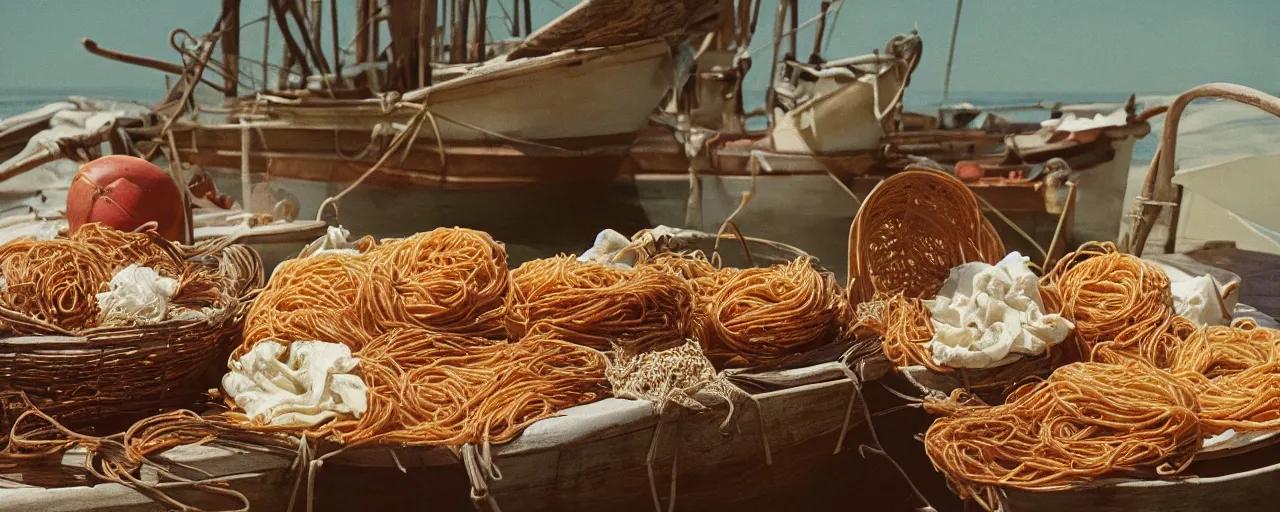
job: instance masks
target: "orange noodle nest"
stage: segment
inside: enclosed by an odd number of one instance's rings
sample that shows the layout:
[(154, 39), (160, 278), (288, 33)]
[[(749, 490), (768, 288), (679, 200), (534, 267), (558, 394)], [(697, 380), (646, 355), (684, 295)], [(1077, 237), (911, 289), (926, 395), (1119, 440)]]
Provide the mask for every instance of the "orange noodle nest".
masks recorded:
[(362, 306), (368, 302), (364, 297), (378, 291), (370, 270), (369, 260), (366, 256), (329, 253), (286, 261), (280, 264), (246, 315), (243, 344), (237, 351), (237, 355), (243, 355), (259, 342), (270, 339), (287, 345), (295, 341), (320, 341), (345, 344), (357, 350), (382, 332), (369, 310)]
[(68, 237), (48, 240), (17, 239), (0, 246), (0, 273), (5, 285), (0, 293), (0, 303), (6, 308), (70, 331), (96, 327), (101, 323), (100, 312), (95, 295), (105, 291), (116, 272), (132, 264), (152, 268), (161, 276), (179, 280), (179, 288), (172, 302), (177, 305), (192, 306), (207, 305), (220, 297), (219, 289), (224, 283), (214, 266), (183, 260), (178, 247), (154, 233), (128, 233), (94, 223), (83, 225)]
[(1112, 362), (1137, 359), (1165, 368), (1168, 349), (1179, 340), (1170, 333), (1170, 323), (1174, 315), (1169, 277), (1158, 267), (1131, 255), (1119, 253), (1113, 243), (1088, 243), (1075, 253), (1063, 258), (1040, 282), (1048, 313), (1059, 312), (1076, 325), (1075, 336), (1093, 360)]
[(1002, 406), (958, 405), (963, 395), (954, 396), (951, 402), (930, 402), (926, 406), (943, 415), (928, 428), (924, 439), (926, 453), (961, 498), (982, 500), (989, 510), (996, 504), (989, 490), (995, 486), (1037, 491), (1061, 490), (1111, 474), (1143, 470), (1165, 475), (1183, 472), (1201, 447), (1203, 434), (1198, 416), (1201, 407), (1193, 388), (1171, 374), (1140, 364), (1077, 363), (1061, 367), (1045, 381), (1023, 385)]
[(641, 266), (632, 270), (584, 262), (564, 255), (525, 263), (511, 273), (512, 286), (507, 301), (507, 328), (513, 339), (533, 335), (553, 334), (567, 341), (602, 350), (608, 349), (615, 343), (637, 349), (668, 347), (683, 343), (692, 333), (690, 314), (694, 292), (685, 280), (657, 268)]
[(509, 277), (505, 250), (486, 233), (462, 228), (443, 228), (397, 240), (386, 240), (368, 252), (372, 272), (389, 278), (392, 292), (371, 296), (377, 303), (373, 309), (380, 324), (386, 327), (421, 327), (442, 331), (501, 339), (506, 334), (502, 319)]
[(745, 269), (735, 273), (726, 280), (705, 301), (705, 321), (700, 327), (699, 338), (709, 355), (730, 358), (730, 364), (737, 365), (765, 363), (836, 341), (853, 314), (832, 274), (817, 271), (809, 257), (800, 257), (790, 262), (770, 267)]

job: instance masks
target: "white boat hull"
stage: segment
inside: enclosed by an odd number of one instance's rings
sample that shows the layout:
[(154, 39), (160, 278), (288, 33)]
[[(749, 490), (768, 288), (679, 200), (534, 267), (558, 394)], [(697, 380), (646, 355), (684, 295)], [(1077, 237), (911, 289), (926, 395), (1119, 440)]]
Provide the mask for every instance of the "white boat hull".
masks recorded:
[[(564, 52), (477, 68), (468, 75), (434, 86), (405, 94), (405, 99), (421, 102), (435, 115), (438, 129), (427, 122), (417, 136), (420, 140), (458, 142), (504, 141), (492, 134), (529, 141), (580, 138), (638, 132), (673, 81), (671, 48), (663, 41), (617, 47)], [(265, 108), (272, 120), (253, 122), (254, 127), (310, 128), (317, 130), (354, 130), (372, 134), (378, 125), (407, 122), (417, 111), (399, 108), (388, 114), (378, 101), (328, 102), (317, 100), (298, 104), (273, 104)], [(240, 128), (237, 123), (227, 128)]]

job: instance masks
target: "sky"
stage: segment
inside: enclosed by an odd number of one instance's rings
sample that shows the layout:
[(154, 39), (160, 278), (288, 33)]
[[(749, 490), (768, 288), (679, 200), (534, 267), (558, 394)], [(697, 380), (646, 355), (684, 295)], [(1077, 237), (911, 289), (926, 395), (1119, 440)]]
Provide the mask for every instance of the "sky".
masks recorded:
[[(970, 0), (964, 4), (955, 51), (951, 90), (1003, 92), (1175, 93), (1203, 83), (1224, 80), (1276, 92), (1280, 85), (1280, 0)], [(0, 0), (0, 88), (49, 89), (162, 88), (164, 75), (89, 55), (79, 44), (82, 37), (91, 37), (104, 47), (174, 61), (177, 54), (168, 46), (168, 31), (179, 26), (197, 34), (210, 30), (221, 8), (218, 0)], [(838, 20), (835, 36), (825, 56), (832, 58), (869, 53), (896, 34), (918, 28), (925, 44), (925, 54), (913, 80), (913, 90), (941, 90), (955, 7), (953, 0), (848, 0)], [(768, 34), (772, 33), (774, 2), (765, 0), (754, 49), (757, 64), (769, 58)], [(242, 53), (255, 59), (261, 57), (262, 23), (243, 29)], [(554, 2), (567, 5), (574, 0), (534, 0), (534, 26), (544, 23), (563, 11)], [(243, 23), (265, 14), (266, 0), (244, 0)], [(817, 12), (820, 0), (801, 0), (801, 22)], [(340, 0), (340, 17), (353, 21), (355, 0)], [(812, 47), (812, 28), (801, 33), (802, 56)], [(272, 58), (278, 61), (281, 41), (277, 33), (273, 39)], [(352, 35), (352, 26), (344, 26), (339, 37), (344, 45)], [(511, 5), (505, 1), (491, 3), (490, 16), (502, 16), (497, 4)], [(751, 78), (763, 88), (765, 72)]]

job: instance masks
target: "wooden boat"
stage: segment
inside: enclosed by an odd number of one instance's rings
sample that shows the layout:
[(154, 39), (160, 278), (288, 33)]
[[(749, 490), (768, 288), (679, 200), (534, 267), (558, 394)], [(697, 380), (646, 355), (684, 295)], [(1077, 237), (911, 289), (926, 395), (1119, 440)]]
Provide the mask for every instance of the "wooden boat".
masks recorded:
[[(485, 188), (542, 183), (586, 181), (610, 182), (651, 110), (671, 86), (672, 55), (669, 44), (659, 39), (602, 48), (564, 50), (547, 55), (481, 65), (457, 78), (403, 94), (400, 100), (423, 105), (435, 119), (421, 129), (405, 152), (406, 158), (385, 166), (369, 180), (374, 183), (449, 188)], [(235, 168), (241, 165), (243, 149), (248, 148), (250, 170), (280, 177), (326, 182), (350, 182), (362, 176), (396, 132), (389, 127), (406, 123), (420, 110), (386, 103), (379, 99), (344, 99), (262, 97), (238, 101), (225, 120), (180, 121), (173, 128), (183, 160), (205, 166)]]
[[(263, 90), (252, 96), (236, 96), (236, 80), (228, 77), (225, 108), (204, 108), (215, 115), (186, 115), (180, 106), (167, 112), (178, 153), (184, 161), (208, 167), (242, 168), (276, 177), (325, 182), (350, 182), (362, 176), (389, 148), (390, 141), (402, 130), (413, 130), (397, 155), (369, 177), (372, 183), (447, 188), (491, 188), (567, 182), (610, 183), (651, 110), (673, 85), (673, 46), (717, 14), (712, 3), (683, 0), (647, 0), (643, 2), (585, 1), (514, 45), (486, 39), (486, 1), (472, 13), (469, 2), (388, 0), (385, 14), (372, 7), (358, 10), (357, 27), (372, 27), (358, 38), (357, 60), (347, 70), (331, 65), (318, 42), (317, 27), (307, 28), (297, 6), (272, 4), (275, 16), (299, 20), (299, 34), (284, 20), (278, 26), (287, 43), (286, 58), (300, 74), (283, 91)], [(222, 16), (223, 68), (238, 61), (238, 4), (229, 4)], [(384, 19), (392, 36), (389, 56), (371, 54)], [(154, 128), (129, 132), (141, 141), (156, 137)], [(335, 61), (342, 59), (336, 50), (327, 57)], [(424, 113), (428, 121), (409, 122)], [(512, 35), (521, 33), (517, 22)]]
[[(827, 61), (820, 56), (829, 3), (819, 15), (813, 52), (805, 63), (797, 60), (795, 1), (781, 0), (774, 35), (773, 78), (763, 114), (742, 112), (742, 77), (750, 63), (739, 55), (750, 43), (754, 26), (722, 17), (722, 32), (737, 33), (737, 38), (717, 38), (698, 59), (698, 72), (684, 93), (693, 99), (666, 108), (667, 123), (647, 128), (636, 142), (629, 170), (647, 213), (668, 222), (673, 214), (664, 211), (685, 201), (687, 225), (713, 227), (730, 218), (747, 233), (805, 247), (824, 261), (840, 261), (849, 250), (839, 238), (826, 235), (848, 225), (866, 193), (885, 176), (925, 161), (947, 168), (968, 160), (982, 170), (969, 184), (983, 200), (1008, 247), (1048, 260), (1077, 240), (1117, 240), (1126, 206), (1124, 196), (1134, 142), (1151, 130), (1132, 104), (1078, 105), (1043, 103), (1013, 109), (1044, 111), (1050, 119), (1044, 123), (1017, 123), (1000, 116), (1011, 109), (960, 105), (943, 107), (936, 116), (905, 112), (901, 104), (923, 47), (917, 34), (899, 35), (873, 54)], [(766, 130), (745, 130), (747, 117), (767, 115), (771, 124)], [(1075, 181), (1077, 193), (1067, 206), (1065, 180)], [(1048, 175), (1065, 167), (1070, 175)]]

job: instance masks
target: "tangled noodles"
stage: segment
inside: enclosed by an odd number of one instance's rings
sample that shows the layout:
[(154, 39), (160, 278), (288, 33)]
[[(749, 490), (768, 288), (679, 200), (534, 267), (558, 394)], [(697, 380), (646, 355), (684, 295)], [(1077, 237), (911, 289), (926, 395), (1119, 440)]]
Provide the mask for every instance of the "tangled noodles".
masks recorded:
[(517, 339), (532, 335), (554, 334), (564, 340), (605, 351), (615, 343), (636, 349), (667, 348), (684, 342), (692, 333), (690, 313), (693, 297), (691, 286), (682, 279), (657, 268), (641, 266), (631, 270), (578, 261), (567, 255), (527, 262), (511, 273), (512, 285), (507, 301), (507, 328), (512, 337)]
[(1192, 387), (1166, 372), (1138, 364), (1076, 363), (1061, 367), (1047, 381), (1023, 385), (1002, 406), (958, 405), (959, 397), (945, 403), (932, 402), (926, 406), (943, 414), (927, 430), (924, 441), (927, 454), (962, 499), (985, 500), (988, 510), (994, 505), (987, 491), (995, 485), (1034, 491), (1060, 490), (1113, 473), (1128, 471), (1152, 471), (1158, 474), (1177, 474), (1187, 467), (1202, 445), (1200, 404)]
[(378, 303), (372, 308), (380, 324), (386, 327), (417, 327), (501, 339), (506, 335), (503, 320), (509, 275), (505, 250), (486, 233), (462, 228), (446, 229), (442, 228), (398, 240), (385, 240), (368, 252), (372, 272), (390, 279), (391, 293), (376, 294), (371, 297)]
[[(18, 239), (0, 246), (0, 274), (5, 282), (0, 295), (0, 305), (35, 319), (73, 332), (99, 326), (102, 320), (95, 295), (106, 290), (116, 272), (132, 264), (154, 269), (160, 276), (178, 280), (179, 288), (170, 303), (179, 306), (198, 308), (209, 305), (222, 298), (221, 288), (226, 284), (217, 267), (196, 261), (184, 261), (177, 246), (153, 233), (128, 233), (94, 223), (83, 225), (68, 237), (49, 240)], [(22, 330), (27, 328), (14, 324), (13, 329)]]
[(808, 257), (800, 257), (788, 263), (765, 268), (746, 269), (732, 275), (705, 301), (706, 319), (700, 327), (699, 337), (709, 355), (728, 356), (732, 364), (755, 364), (775, 360), (788, 355), (799, 353), (836, 340), (851, 319), (852, 312), (832, 274), (819, 272)]

